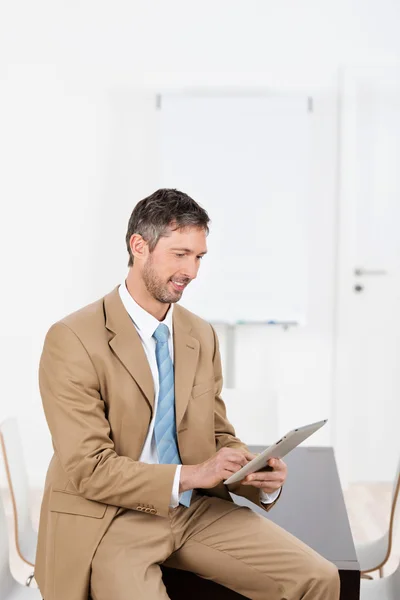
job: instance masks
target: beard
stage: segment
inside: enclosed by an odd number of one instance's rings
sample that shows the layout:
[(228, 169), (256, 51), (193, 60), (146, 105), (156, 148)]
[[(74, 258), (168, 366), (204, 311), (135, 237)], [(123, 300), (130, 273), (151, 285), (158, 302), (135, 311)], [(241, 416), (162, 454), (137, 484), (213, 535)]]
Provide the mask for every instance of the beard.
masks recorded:
[(143, 268), (142, 275), (145, 286), (148, 292), (159, 302), (168, 304), (176, 302), (181, 298), (183, 291), (175, 290), (169, 285), (169, 281), (164, 282), (157, 273), (153, 265), (151, 254), (147, 260)]

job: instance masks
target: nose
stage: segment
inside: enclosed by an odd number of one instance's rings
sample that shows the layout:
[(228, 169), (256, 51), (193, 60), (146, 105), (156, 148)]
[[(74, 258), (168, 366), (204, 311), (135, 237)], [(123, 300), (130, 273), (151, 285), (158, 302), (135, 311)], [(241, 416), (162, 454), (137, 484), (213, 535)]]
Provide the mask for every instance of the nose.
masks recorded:
[(186, 263), (183, 272), (183, 276), (186, 277), (191, 280), (196, 278), (197, 276), (198, 271), (199, 267), (200, 266), (196, 260), (197, 259), (191, 259)]

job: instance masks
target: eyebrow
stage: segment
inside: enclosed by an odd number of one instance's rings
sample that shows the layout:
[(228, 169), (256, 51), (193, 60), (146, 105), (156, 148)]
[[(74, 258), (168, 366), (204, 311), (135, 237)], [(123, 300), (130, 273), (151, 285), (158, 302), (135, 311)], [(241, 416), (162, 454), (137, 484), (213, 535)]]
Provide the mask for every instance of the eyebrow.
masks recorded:
[[(187, 253), (191, 254), (195, 253), (191, 250), (187, 248), (171, 248), (171, 250), (176, 251), (186, 252)], [(203, 255), (207, 254), (207, 251), (202, 251), (204, 252), (201, 252), (197, 255)]]

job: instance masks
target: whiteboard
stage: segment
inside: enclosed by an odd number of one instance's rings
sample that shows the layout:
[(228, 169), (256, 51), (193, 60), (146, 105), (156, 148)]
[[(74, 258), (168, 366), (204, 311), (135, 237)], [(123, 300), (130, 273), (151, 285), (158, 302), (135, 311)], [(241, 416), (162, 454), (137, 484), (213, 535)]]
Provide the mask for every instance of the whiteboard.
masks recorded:
[(160, 97), (160, 129), (161, 187), (177, 188), (187, 193), (206, 209), (212, 221), (207, 242), (208, 253), (202, 260), (197, 279), (191, 282), (182, 297), (181, 304), (209, 321), (232, 323), (238, 322), (293, 321), (304, 323), (307, 309), (308, 265), (307, 225), (308, 221), (310, 115), (307, 97), (296, 95), (209, 95), (165, 94)]

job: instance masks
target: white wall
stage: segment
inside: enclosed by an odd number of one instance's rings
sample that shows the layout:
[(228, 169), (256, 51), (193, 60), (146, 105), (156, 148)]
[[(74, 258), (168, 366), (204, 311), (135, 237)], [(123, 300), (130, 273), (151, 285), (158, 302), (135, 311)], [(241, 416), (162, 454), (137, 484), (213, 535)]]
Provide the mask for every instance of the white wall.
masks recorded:
[[(288, 332), (241, 328), (237, 339), (237, 385), (245, 387), (250, 376), (256, 389), (265, 385), (276, 390), (279, 398), (279, 428), (317, 415), (332, 416), (332, 339), (335, 260), (337, 117), (337, 78), (339, 65), (351, 62), (375, 63), (394, 60), (400, 53), (398, 30), (400, 6), (389, 0), (271, 1), (206, 0), (196, 5), (183, 0), (131, 2), (15, 0), (1, 8), (0, 23), (0, 189), (1, 209), (0, 234), (2, 327), (0, 337), (2, 376), (0, 418), (12, 413), (20, 417), (32, 484), (42, 484), (51, 449), (37, 385), (37, 367), (44, 335), (53, 321), (108, 292), (126, 274), (125, 228), (135, 202), (153, 191), (157, 183), (157, 123), (154, 108), (154, 93), (167, 89), (208, 88), (253, 89), (303, 89), (315, 98), (314, 149), (317, 167), (313, 181), (312, 216), (310, 223), (310, 300), (308, 329)], [(328, 429), (318, 440), (329, 444), (332, 435)]]

